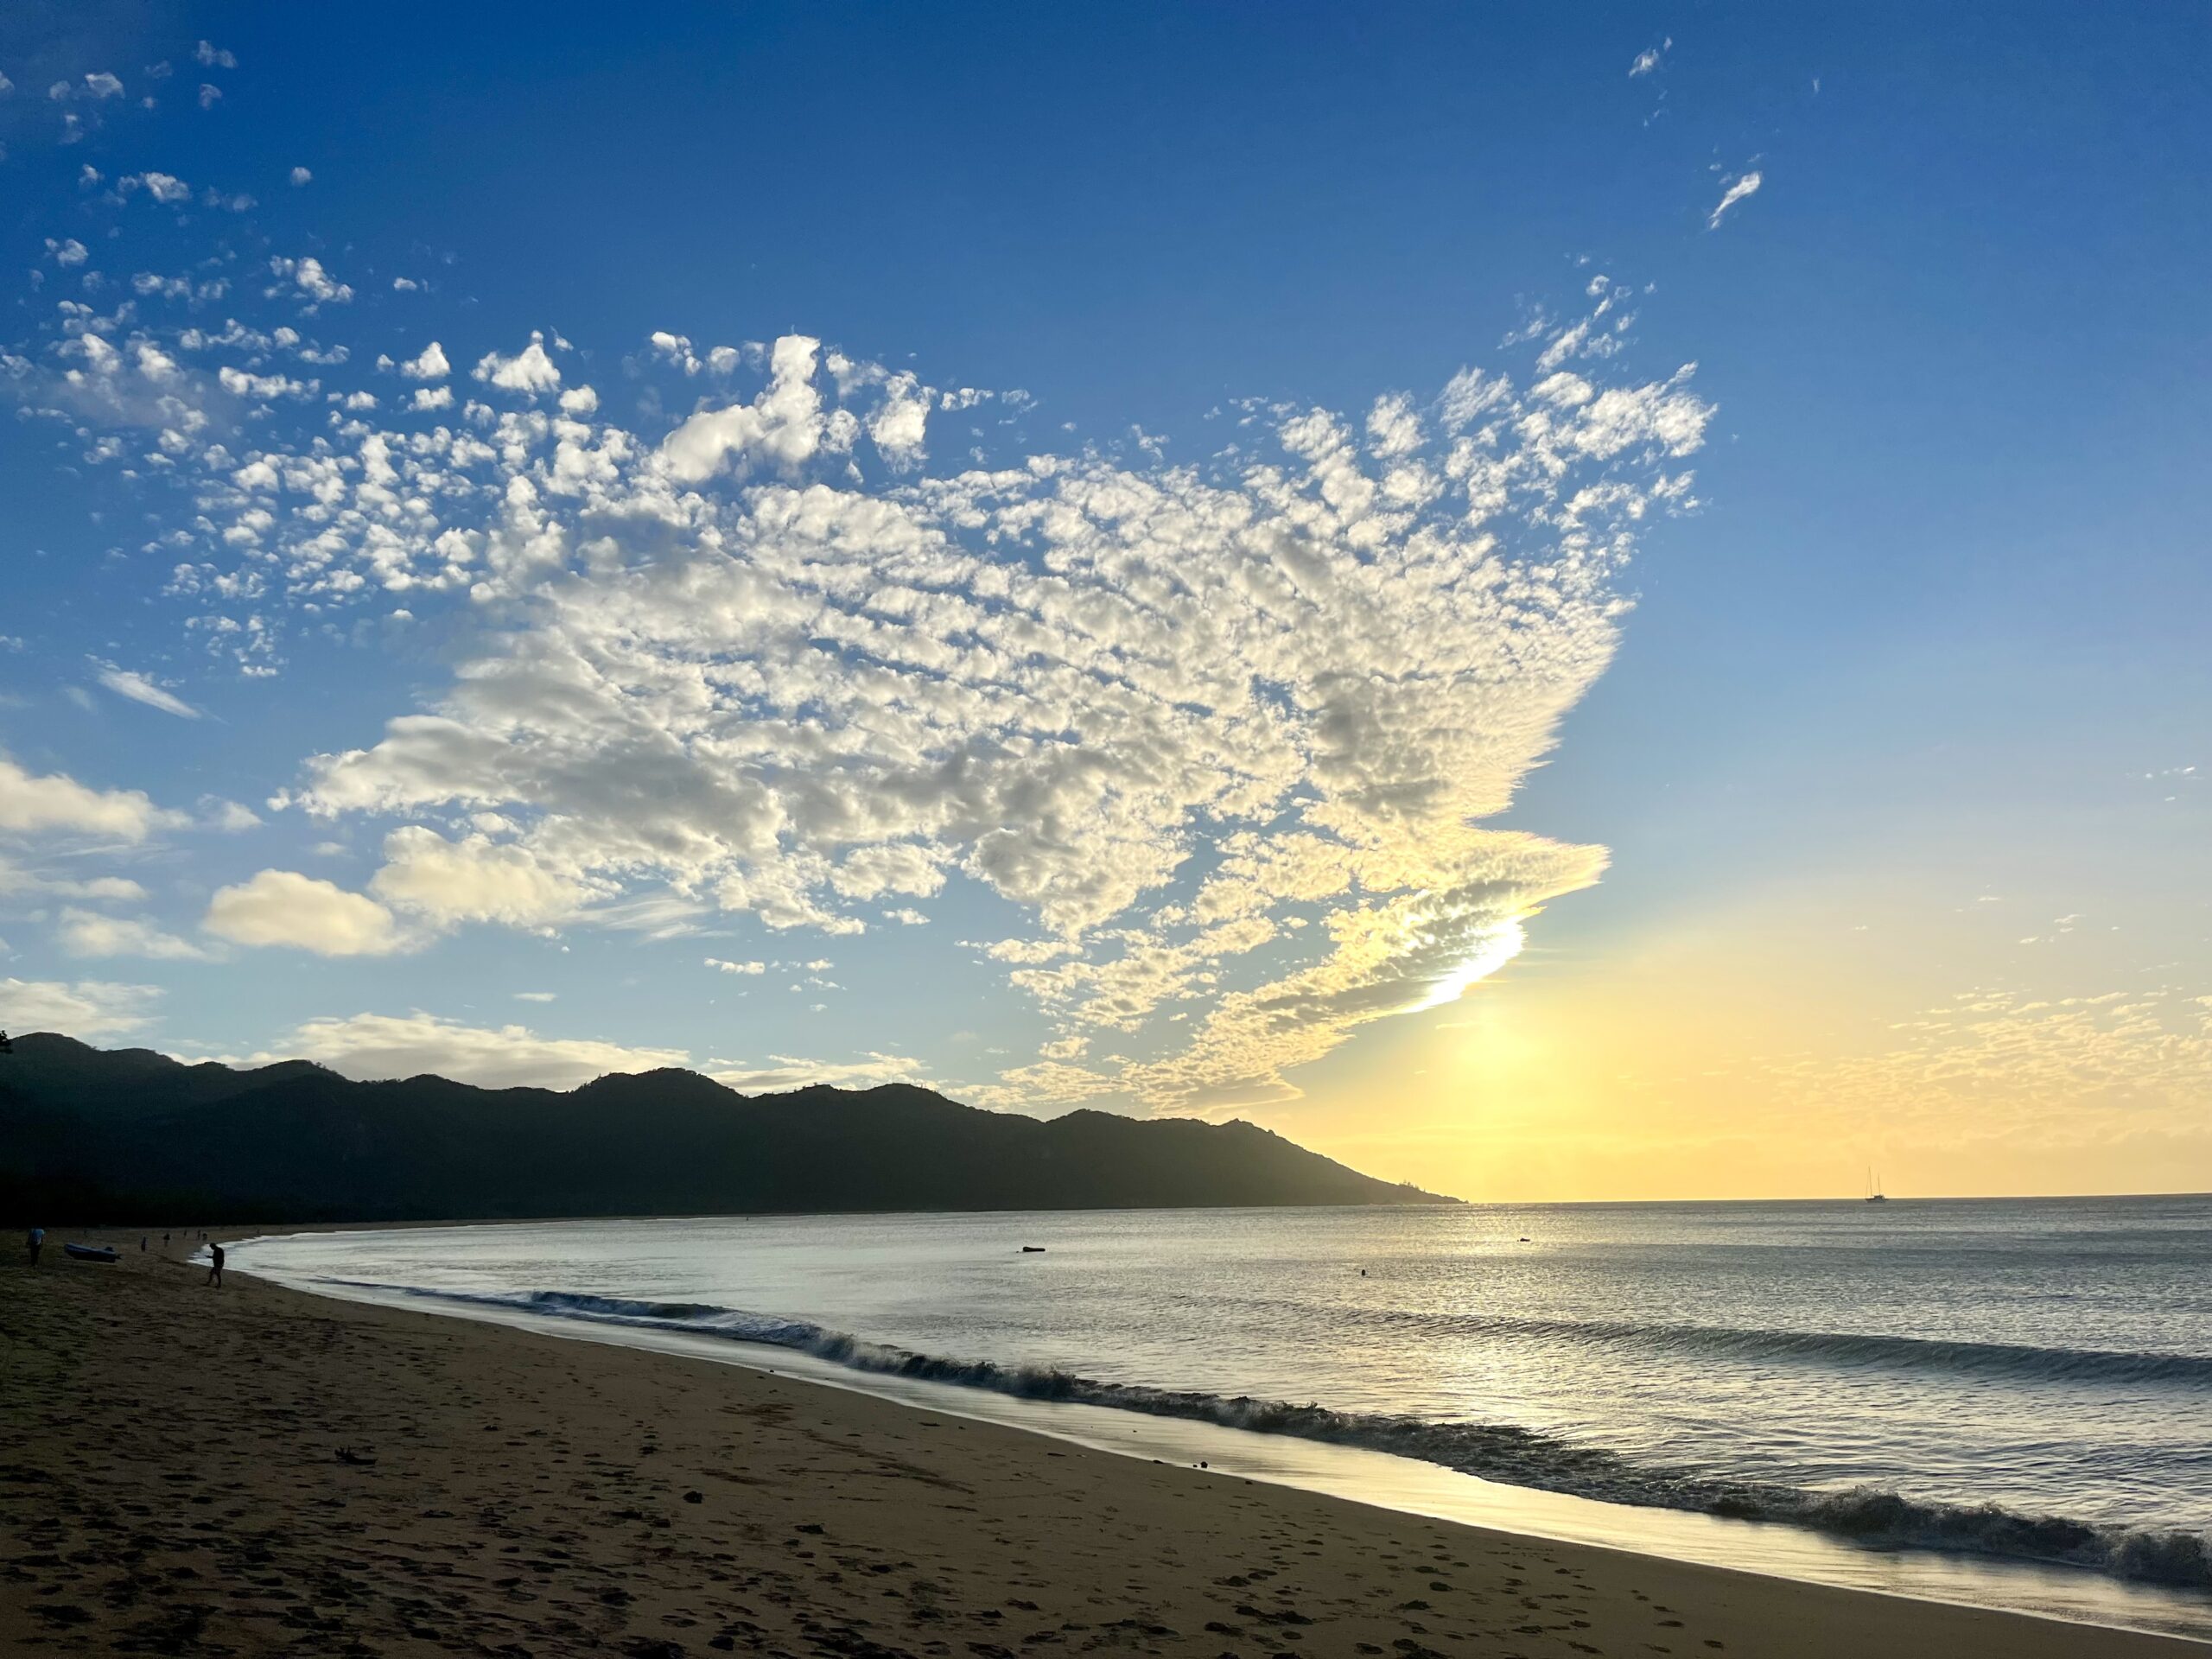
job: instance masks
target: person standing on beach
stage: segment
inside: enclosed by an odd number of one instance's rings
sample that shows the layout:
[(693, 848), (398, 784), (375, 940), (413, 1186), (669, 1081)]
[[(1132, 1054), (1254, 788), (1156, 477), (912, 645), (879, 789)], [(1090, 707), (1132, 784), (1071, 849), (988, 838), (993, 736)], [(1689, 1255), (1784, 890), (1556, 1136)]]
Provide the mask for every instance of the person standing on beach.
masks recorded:
[(211, 1267), (206, 1284), (219, 1287), (222, 1287), (222, 1279), (225, 1260), (225, 1252), (221, 1244), (218, 1243), (211, 1245)]
[(27, 1237), (27, 1243), (30, 1265), (34, 1269), (37, 1267), (45, 1236), (45, 1230), (35, 1226), (29, 1229)]

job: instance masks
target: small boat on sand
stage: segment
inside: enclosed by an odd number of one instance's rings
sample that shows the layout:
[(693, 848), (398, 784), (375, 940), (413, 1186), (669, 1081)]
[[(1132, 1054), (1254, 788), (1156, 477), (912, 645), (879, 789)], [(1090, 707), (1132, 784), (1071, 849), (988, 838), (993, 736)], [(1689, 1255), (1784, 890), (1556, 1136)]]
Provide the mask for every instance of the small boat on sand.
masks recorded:
[(64, 1244), (63, 1249), (66, 1255), (74, 1260), (113, 1263), (120, 1259), (120, 1253), (113, 1247), (87, 1245), (71, 1243)]

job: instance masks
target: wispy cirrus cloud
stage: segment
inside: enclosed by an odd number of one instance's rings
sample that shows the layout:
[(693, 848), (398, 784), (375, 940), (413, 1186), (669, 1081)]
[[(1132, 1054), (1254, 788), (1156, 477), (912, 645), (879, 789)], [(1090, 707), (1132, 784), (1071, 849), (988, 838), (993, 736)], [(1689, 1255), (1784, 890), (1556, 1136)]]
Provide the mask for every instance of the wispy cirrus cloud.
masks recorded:
[(1726, 215), (1734, 207), (1759, 191), (1763, 184), (1763, 174), (1757, 170), (1751, 170), (1728, 181), (1720, 200), (1708, 215), (1708, 229), (1718, 229)]
[(1961, 1135), (2029, 1135), (2040, 1145), (2099, 1144), (2120, 1134), (2162, 1133), (2200, 1137), (2207, 1126), (2203, 1103), (2212, 1096), (2212, 996), (2171, 985), (2038, 995), (2001, 987), (1963, 992), (1891, 1026), (1889, 1041), (1853, 1055), (1777, 1056), (1756, 1062), (1762, 1091), (1798, 1121), (1830, 1121), (1840, 1134), (1873, 1123), (1893, 1134), (1922, 1134), (1935, 1139)]
[(194, 720), (200, 718), (200, 711), (143, 675), (95, 659), (97, 682), (114, 694), (183, 719)]

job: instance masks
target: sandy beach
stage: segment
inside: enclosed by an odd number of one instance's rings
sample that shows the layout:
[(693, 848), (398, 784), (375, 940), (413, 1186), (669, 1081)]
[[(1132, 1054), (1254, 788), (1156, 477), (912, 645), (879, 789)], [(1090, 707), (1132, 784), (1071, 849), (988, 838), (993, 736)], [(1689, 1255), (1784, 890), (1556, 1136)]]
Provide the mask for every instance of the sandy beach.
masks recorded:
[(1942, 1656), (2202, 1655), (2202, 1645), (1833, 1589), (1452, 1525), (1192, 1469), (1144, 1463), (754, 1370), (305, 1296), (236, 1275), (219, 1291), (184, 1262), (134, 1252), (115, 1267), (70, 1262), (56, 1234), (35, 1274), (16, 1247), (0, 1268), (0, 1642), (6, 1654), (677, 1656), (734, 1651), (859, 1659), (995, 1659), (1109, 1650), (1256, 1659), (1290, 1656), (1564, 1655)]

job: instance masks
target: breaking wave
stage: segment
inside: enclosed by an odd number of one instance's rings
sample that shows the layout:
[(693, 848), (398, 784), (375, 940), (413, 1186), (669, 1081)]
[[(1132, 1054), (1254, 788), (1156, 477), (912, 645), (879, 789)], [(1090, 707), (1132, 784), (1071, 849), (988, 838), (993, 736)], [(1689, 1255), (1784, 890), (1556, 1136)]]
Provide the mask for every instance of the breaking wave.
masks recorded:
[[(706, 1304), (632, 1300), (552, 1291), (474, 1293), (327, 1278), (322, 1283), (605, 1325), (659, 1329), (794, 1351), (861, 1372), (912, 1378), (1035, 1400), (1073, 1402), (1389, 1452), (1498, 1482), (1605, 1501), (1804, 1526), (1873, 1548), (1929, 1548), (2085, 1568), (2123, 1579), (2187, 1587), (2212, 1588), (2212, 1547), (2196, 1533), (2132, 1529), (2002, 1509), (1922, 1502), (1876, 1488), (1826, 1491), (1715, 1478), (1681, 1469), (1648, 1465), (1515, 1426), (1445, 1421), (1096, 1380), (1052, 1367), (1014, 1366), (916, 1353), (812, 1324)], [(1935, 1363), (2071, 1377), (2202, 1383), (2212, 1379), (2212, 1360), (2187, 1357), (2040, 1350), (1994, 1344), (1669, 1327), (1622, 1327), (1747, 1351), (1880, 1363), (1899, 1348), (1940, 1351)]]

